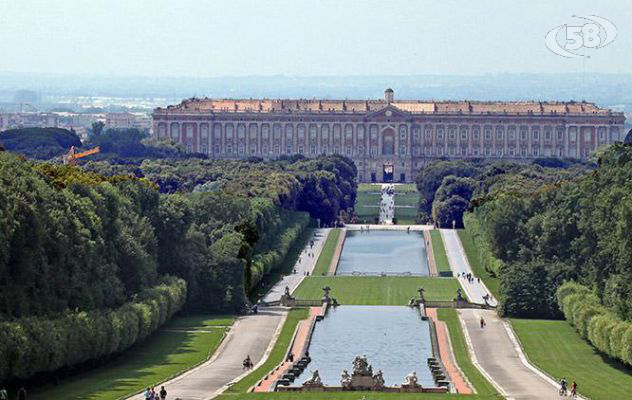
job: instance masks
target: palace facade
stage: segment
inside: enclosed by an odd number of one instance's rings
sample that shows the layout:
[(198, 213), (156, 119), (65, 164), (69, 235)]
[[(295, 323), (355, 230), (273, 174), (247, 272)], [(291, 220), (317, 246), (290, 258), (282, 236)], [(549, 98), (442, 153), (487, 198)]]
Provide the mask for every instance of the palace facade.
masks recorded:
[(274, 158), (284, 155), (301, 154), (312, 157), (322, 154), (340, 154), (350, 157), (357, 165), (359, 182), (411, 182), (425, 164), (438, 159), (461, 159), (484, 158), (515, 161), (525, 161), (546, 157), (587, 159), (599, 146), (623, 140), (625, 115), (585, 102), (499, 102), (395, 100), (393, 90), (387, 89), (382, 100), (298, 100), (262, 99), (187, 99), (177, 105), (154, 109), (153, 115), (153, 135), (158, 138), (170, 138), (184, 146), (188, 152), (200, 152), (217, 159), (233, 159), (253, 157)]

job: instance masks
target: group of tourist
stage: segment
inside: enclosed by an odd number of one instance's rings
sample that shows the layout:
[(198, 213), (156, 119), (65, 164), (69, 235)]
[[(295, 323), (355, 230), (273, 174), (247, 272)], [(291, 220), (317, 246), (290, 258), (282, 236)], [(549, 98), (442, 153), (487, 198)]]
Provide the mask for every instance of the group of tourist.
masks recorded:
[(562, 396), (568, 396), (570, 395), (571, 398), (576, 398), (577, 396), (577, 386), (578, 386), (575, 380), (574, 379), (570, 387), (570, 393), (569, 393), (568, 388), (568, 382), (564, 376), (560, 381), (560, 386), (559, 395)]
[(475, 277), (471, 274), (473, 273), (467, 273), (463, 272), (465, 273), (459, 273), (458, 272), (457, 277), (463, 277), (463, 278), (468, 280), (469, 283), (473, 283), (476, 279), (480, 284), (480, 278), (473, 278)]
[(161, 386), (161, 390), (158, 392), (156, 392), (154, 387), (150, 388), (147, 388), (145, 392), (144, 391), (144, 396), (145, 400), (165, 400), (167, 397), (167, 392), (164, 386)]
[[(21, 387), (17, 392), (17, 400), (26, 400), (27, 398), (27, 392), (25, 388)], [(0, 400), (9, 400), (8, 390), (7, 392), (6, 388), (2, 387), (0, 390)]]

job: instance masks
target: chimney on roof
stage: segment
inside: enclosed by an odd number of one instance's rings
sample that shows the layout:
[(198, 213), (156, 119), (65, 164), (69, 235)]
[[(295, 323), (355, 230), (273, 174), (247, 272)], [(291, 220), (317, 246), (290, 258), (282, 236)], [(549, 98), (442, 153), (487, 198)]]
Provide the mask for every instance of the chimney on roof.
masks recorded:
[(394, 93), (393, 89), (389, 88), (387, 88), (384, 93), (386, 103), (392, 103), (394, 100)]

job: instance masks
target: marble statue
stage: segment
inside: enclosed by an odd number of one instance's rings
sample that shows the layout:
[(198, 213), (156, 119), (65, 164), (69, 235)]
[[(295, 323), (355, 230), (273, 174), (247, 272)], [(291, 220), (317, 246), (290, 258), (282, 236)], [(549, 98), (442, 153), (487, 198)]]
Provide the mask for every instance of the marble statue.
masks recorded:
[(356, 356), (353, 362), (353, 375), (370, 375), (371, 373), (369, 368), (371, 368), (368, 364), (368, 362), (366, 356)]
[(378, 370), (378, 371), (373, 377), (374, 384), (376, 388), (383, 388), (385, 384), (385, 380), (384, 379), (382, 370)]
[(412, 387), (417, 387), (418, 385), (418, 379), (415, 371), (413, 371), (406, 376), (404, 381), (403, 386)]
[(312, 377), (303, 382), (302, 386), (321, 386), (323, 385), (318, 370), (314, 370), (313, 372), (312, 370)]
[(347, 370), (343, 370), (343, 372), (341, 376), (341, 385), (343, 388), (347, 388), (351, 386), (352, 380), (352, 379)]

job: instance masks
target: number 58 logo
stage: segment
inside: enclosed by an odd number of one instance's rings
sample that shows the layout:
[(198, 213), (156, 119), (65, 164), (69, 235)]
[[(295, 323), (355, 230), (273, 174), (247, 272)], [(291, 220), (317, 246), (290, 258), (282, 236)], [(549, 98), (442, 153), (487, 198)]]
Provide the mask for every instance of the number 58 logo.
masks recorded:
[[(588, 58), (591, 56), (572, 53), (571, 51), (579, 50), (581, 47), (598, 49), (606, 46), (615, 40), (617, 33), (617, 27), (611, 22), (603, 17), (584, 15), (577, 15), (573, 17), (581, 18), (592, 21), (581, 26), (569, 26), (566, 24), (561, 25), (548, 32), (545, 38), (545, 43), (547, 48), (554, 53), (563, 57), (572, 58), (584, 57)], [(561, 46), (557, 39), (557, 34), (565, 27), (565, 35), (566, 43)]]

